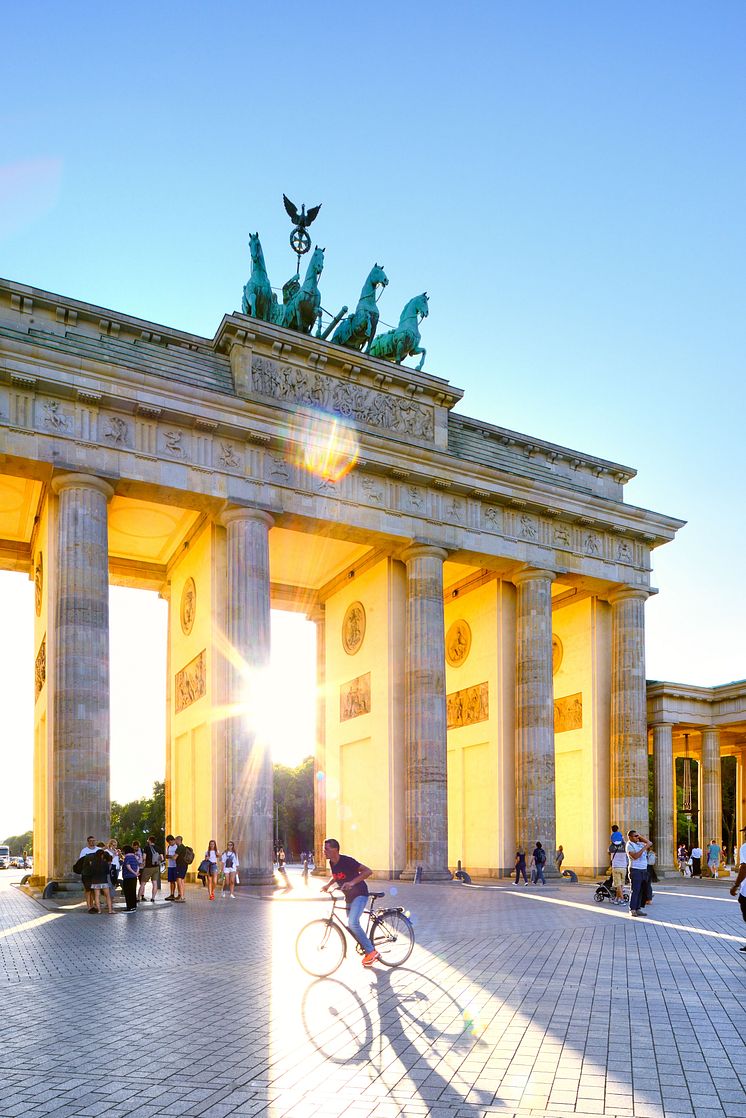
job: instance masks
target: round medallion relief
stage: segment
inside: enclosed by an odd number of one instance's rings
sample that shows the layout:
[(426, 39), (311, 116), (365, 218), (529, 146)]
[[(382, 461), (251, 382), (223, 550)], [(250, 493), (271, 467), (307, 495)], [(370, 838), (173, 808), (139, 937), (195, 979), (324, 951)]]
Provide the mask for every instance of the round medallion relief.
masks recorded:
[(563, 646), (559, 637), (553, 634), (552, 639), (552, 670), (553, 674), (555, 676), (561, 665), (563, 657)]
[(35, 608), (36, 616), (40, 616), (42, 604), (43, 584), (43, 555), (39, 551), (34, 573), (35, 595)]
[(349, 606), (344, 616), (342, 627), (342, 643), (347, 654), (352, 655), (358, 652), (364, 640), (366, 625), (366, 615), (362, 602), (356, 601)]
[(446, 635), (445, 647), (447, 660), (450, 665), (456, 667), (461, 666), (466, 660), (469, 654), (472, 638), (470, 626), (465, 620), (459, 619), (450, 626)]
[(194, 622), (196, 611), (196, 588), (193, 578), (189, 577), (186, 581), (182, 591), (180, 607), (180, 617), (182, 630), (185, 635), (190, 635)]

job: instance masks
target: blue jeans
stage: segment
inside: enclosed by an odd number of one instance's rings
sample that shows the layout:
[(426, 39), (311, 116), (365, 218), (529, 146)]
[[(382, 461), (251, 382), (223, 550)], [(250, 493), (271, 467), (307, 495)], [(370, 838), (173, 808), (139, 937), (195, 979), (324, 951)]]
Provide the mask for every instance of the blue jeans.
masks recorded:
[(647, 869), (642, 868), (638, 869), (631, 867), (630, 870), (631, 890), (630, 905), (630, 911), (638, 911), (642, 909), (645, 902), (643, 892), (647, 876)]
[(348, 905), (347, 912), (348, 926), (353, 935), (361, 945), (367, 954), (374, 951), (373, 945), (368, 937), (364, 933), (360, 920), (369, 896), (363, 895), (354, 898)]
[(540, 881), (545, 885), (546, 884), (544, 876), (544, 872), (543, 865), (535, 865), (533, 869), (534, 875), (534, 882), (537, 883)]

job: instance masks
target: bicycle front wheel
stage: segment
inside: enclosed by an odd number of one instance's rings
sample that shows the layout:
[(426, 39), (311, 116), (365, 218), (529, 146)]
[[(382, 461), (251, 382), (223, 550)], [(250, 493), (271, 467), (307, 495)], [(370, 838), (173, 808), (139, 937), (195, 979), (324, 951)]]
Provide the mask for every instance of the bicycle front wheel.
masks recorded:
[(380, 962), (391, 967), (401, 966), (411, 955), (414, 945), (414, 929), (409, 919), (399, 910), (387, 910), (376, 914), (370, 932), (370, 937), (380, 956)]
[(320, 919), (311, 922), (302, 928), (296, 940), (296, 956), (300, 965), (307, 973), (316, 977), (325, 977), (334, 972), (341, 965), (346, 953), (346, 945), (343, 932), (331, 921)]

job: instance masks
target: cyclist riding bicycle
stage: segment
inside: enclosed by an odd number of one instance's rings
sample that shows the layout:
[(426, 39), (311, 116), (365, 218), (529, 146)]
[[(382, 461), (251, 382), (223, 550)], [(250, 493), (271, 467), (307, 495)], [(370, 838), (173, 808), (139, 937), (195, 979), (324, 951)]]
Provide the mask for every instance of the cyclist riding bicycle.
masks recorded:
[(324, 844), (324, 853), (330, 864), (332, 876), (330, 881), (322, 888), (323, 893), (335, 886), (343, 891), (346, 899), (348, 927), (365, 951), (362, 963), (363, 967), (371, 967), (381, 956), (362, 929), (361, 918), (369, 895), (365, 879), (371, 876), (373, 871), (350, 856), (340, 854), (340, 845), (336, 839), (327, 839)]

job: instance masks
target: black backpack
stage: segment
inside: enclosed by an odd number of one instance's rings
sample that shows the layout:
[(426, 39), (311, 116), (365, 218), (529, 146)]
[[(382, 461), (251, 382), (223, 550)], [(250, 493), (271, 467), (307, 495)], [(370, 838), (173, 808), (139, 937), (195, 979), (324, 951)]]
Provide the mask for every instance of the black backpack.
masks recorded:
[(625, 852), (625, 846), (623, 842), (614, 842), (609, 845), (608, 852), (612, 857), (616, 854)]
[(180, 854), (177, 854), (177, 860), (180, 860), (187, 865), (191, 865), (195, 858), (194, 850), (188, 846), (183, 846)]
[(546, 862), (546, 854), (542, 847), (536, 850), (535, 857), (536, 862), (539, 866), (543, 866)]
[(80, 856), (72, 868), (72, 872), (76, 874), (83, 875), (88, 873), (90, 869), (92, 854)]

